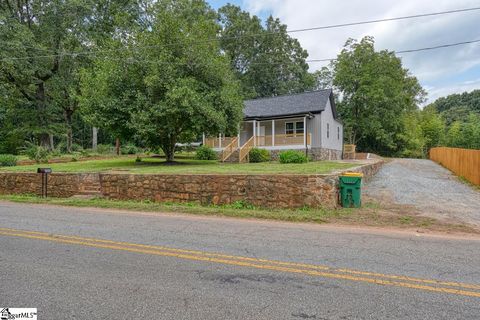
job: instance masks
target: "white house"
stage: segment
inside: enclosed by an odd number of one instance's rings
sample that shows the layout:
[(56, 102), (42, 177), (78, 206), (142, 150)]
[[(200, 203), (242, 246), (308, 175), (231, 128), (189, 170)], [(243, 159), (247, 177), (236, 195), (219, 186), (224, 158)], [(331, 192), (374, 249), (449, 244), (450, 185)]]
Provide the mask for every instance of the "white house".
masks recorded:
[(263, 148), (270, 151), (273, 158), (277, 158), (279, 152), (283, 150), (303, 150), (315, 160), (341, 159), (343, 144), (343, 124), (339, 121), (333, 94), (331, 89), (310, 92), (244, 101), (244, 118), (237, 137), (226, 137), (221, 134), (217, 137), (204, 137), (204, 144), (211, 147), (220, 152), (223, 161), (244, 161), (249, 151), (254, 147)]

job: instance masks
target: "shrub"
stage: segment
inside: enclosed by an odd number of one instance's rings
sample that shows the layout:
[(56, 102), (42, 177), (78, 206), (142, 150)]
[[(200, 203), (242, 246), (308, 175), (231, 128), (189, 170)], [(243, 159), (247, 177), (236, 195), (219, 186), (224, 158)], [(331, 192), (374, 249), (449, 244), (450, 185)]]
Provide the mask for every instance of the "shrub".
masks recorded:
[(33, 143), (28, 142), (24, 148), (23, 147), (22, 153), (28, 157), (29, 159), (34, 160), (38, 163), (43, 163), (48, 162), (49, 155), (49, 151), (45, 148), (42, 146), (38, 146)]
[(265, 162), (270, 161), (270, 154), (268, 150), (256, 148), (252, 148), (249, 153), (249, 162), (254, 163)]
[(16, 166), (17, 162), (17, 157), (13, 155), (9, 154), (0, 154), (0, 166)]
[(114, 149), (115, 148), (111, 145), (103, 144), (99, 144), (97, 145), (97, 149), (96, 151), (100, 154), (109, 154), (113, 153)]
[(308, 159), (304, 152), (299, 151), (287, 150), (289, 151), (284, 151), (279, 154), (279, 159), (280, 163), (285, 163), (283, 164), (290, 163), (304, 163), (308, 162)]
[(136, 154), (141, 152), (140, 148), (139, 148), (133, 144), (127, 144), (123, 146), (121, 146), (121, 154), (127, 154), (131, 155)]
[[(63, 154), (67, 154), (67, 145), (66, 141), (62, 141), (58, 143), (54, 151), (53, 151), (55, 154), (55, 156)], [(80, 145), (75, 143), (72, 143), (71, 150), (72, 154), (74, 152), (81, 152), (83, 149), (84, 148)]]
[(50, 156), (55, 157), (61, 157), (64, 153), (60, 150), (58, 148), (56, 149), (55, 149), (50, 152), (49, 151)]
[(200, 146), (196, 151), (195, 159), (198, 160), (217, 160), (217, 155), (215, 151), (211, 148), (206, 146)]

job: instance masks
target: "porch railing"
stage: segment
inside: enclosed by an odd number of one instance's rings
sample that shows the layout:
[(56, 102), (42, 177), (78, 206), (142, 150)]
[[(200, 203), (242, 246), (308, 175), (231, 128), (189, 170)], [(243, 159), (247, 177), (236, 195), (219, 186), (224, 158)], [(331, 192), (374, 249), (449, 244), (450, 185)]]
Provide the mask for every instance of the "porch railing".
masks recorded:
[[(267, 135), (261, 136), (251, 137), (253, 144), (260, 147), (263, 146), (271, 147), (274, 146), (302, 146), (305, 144), (304, 137), (304, 133), (300, 134), (285, 134)], [(209, 147), (214, 148), (223, 149), (229, 146), (231, 147), (235, 147), (235, 144), (231, 144), (234, 140), (238, 143), (237, 137), (209, 137), (205, 139), (205, 145)], [(306, 141), (307, 145), (311, 145), (311, 140), (312, 138), (310, 132), (306, 136)]]
[(222, 162), (226, 161), (235, 151), (238, 147), (238, 138), (236, 137), (234, 138), (233, 138), (231, 142), (222, 150), (221, 157)]
[(236, 137), (224, 137), (222, 136), (221, 138), (217, 137), (209, 137), (205, 138), (205, 145), (211, 148), (224, 148), (229, 145), (230, 145), (233, 140), (238, 138)]
[(248, 160), (248, 156), (250, 151), (254, 146), (254, 138), (253, 136), (240, 148), (239, 153), (239, 162), (241, 163), (246, 157)]
[[(279, 134), (274, 136), (270, 135), (260, 136), (256, 136), (256, 146), (278, 146), (301, 145), (305, 144), (304, 138), (304, 134)], [(311, 145), (311, 135), (310, 133), (306, 135), (306, 141), (307, 145)]]

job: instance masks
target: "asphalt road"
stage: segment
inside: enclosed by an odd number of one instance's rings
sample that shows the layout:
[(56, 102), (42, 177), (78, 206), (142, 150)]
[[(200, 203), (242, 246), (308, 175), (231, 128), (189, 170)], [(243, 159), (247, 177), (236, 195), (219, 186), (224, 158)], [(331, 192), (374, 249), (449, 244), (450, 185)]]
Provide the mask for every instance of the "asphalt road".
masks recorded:
[(0, 307), (37, 307), (40, 320), (47, 319), (480, 319), (480, 240), (437, 237), (420, 234), (361, 230), (310, 225), (189, 216), (131, 213), (89, 209), (80, 209), (0, 203)]

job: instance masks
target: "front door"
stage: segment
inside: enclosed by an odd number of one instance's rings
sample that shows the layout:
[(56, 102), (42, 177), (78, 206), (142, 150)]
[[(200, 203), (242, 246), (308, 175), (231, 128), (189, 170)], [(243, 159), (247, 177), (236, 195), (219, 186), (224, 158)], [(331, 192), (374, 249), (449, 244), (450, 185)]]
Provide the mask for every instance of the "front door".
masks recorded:
[(259, 130), (258, 145), (261, 146), (265, 146), (265, 126), (261, 126), (260, 125)]

